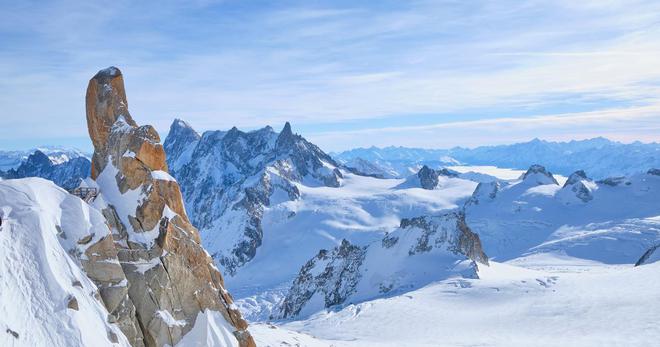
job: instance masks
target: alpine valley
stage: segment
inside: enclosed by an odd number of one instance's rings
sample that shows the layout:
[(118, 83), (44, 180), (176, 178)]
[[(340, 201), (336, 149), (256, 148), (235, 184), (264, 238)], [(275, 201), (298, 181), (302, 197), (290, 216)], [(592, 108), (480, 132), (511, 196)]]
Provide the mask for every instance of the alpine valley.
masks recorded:
[(331, 155), (303, 137), (288, 122), (278, 131), (269, 126), (248, 132), (237, 129), (197, 131), (183, 119), (174, 120), (162, 145), (156, 129), (148, 125), (139, 126), (129, 111), (122, 72), (114, 66), (100, 71), (89, 81), (86, 97), (87, 126), (94, 151), (90, 157), (79, 151), (47, 148), (0, 153), (0, 249), (0, 346), (546, 346), (655, 346), (660, 338), (660, 148), (656, 143), (623, 144), (600, 138), (560, 143), (537, 140), (516, 145), (438, 150), (395, 147), (356, 149)]
[[(660, 243), (660, 172), (655, 168), (637, 169), (630, 175), (593, 179), (583, 169), (557, 176), (538, 163), (524, 170), (497, 167), (498, 162), (471, 165), (453, 160), (432, 166), (423, 165), (407, 175), (366, 172), (365, 167), (379, 167), (383, 162), (359, 159), (363, 166), (351, 167), (349, 162), (336, 160), (295, 132), (288, 123), (279, 133), (268, 127), (246, 133), (236, 129), (198, 133), (183, 120), (174, 120), (165, 143), (169, 166), (181, 186), (192, 223), (200, 228), (202, 240), (226, 278), (227, 286), (237, 298), (236, 304), (251, 324), (258, 345), (373, 346), (430, 346), (495, 345), (499, 346), (624, 345), (631, 341), (646, 342), (660, 338), (660, 331), (651, 324), (660, 317), (656, 309), (660, 294), (654, 289), (660, 280), (654, 254)], [(614, 163), (618, 155), (603, 148), (602, 155)], [(649, 144), (651, 163), (657, 162), (656, 148)], [(472, 329), (485, 329), (485, 334), (473, 334)], [(641, 168), (649, 159), (636, 164)]]

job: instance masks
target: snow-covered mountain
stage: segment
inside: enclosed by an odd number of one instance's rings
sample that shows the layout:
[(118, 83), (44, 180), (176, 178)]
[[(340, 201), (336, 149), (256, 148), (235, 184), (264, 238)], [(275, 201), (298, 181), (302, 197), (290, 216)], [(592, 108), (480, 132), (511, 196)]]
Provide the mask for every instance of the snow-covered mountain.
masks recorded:
[(206, 245), (211, 249), (213, 256), (228, 274), (234, 275), (238, 268), (253, 259), (263, 240), (262, 221), (265, 209), (274, 203), (297, 200), (301, 195), (296, 183), (314, 187), (338, 187), (343, 176), (333, 159), (300, 136), (293, 134), (288, 122), (279, 134), (269, 127), (250, 132), (243, 132), (235, 128), (228, 131), (209, 131), (199, 136), (183, 121), (177, 120), (171, 125), (170, 133), (165, 142), (165, 148), (168, 154), (168, 163), (181, 186), (192, 222), (201, 229)]
[(184, 122), (178, 120), (173, 123), (165, 144), (170, 168), (181, 185), (191, 220), (199, 227), (204, 244), (227, 275), (226, 284), (238, 298), (251, 298), (236, 303), (251, 317), (268, 317), (275, 310), (302, 266), (323, 249), (332, 249), (344, 240), (357, 247), (364, 247), (383, 238), (385, 234), (398, 228), (402, 219), (435, 214), (459, 207), (471, 194), (478, 183), (454, 177), (442, 176), (438, 178), (438, 189), (428, 190), (417, 185), (403, 186), (404, 179), (382, 179), (356, 174), (339, 167), (329, 156), (300, 136), (293, 134), (289, 124), (278, 134), (269, 127), (250, 132), (242, 132), (237, 129), (226, 131), (208, 131), (199, 136)]
[[(466, 214), (465, 225), (481, 237), (483, 250), (491, 257), (488, 266), (468, 267), (469, 262), (458, 262), (464, 266), (444, 276), (438, 276), (447, 268), (444, 261), (422, 262), (401, 272), (401, 259), (414, 259), (403, 254), (409, 247), (388, 255), (389, 236), (362, 249), (345, 242), (331, 251), (322, 251), (304, 265), (283, 302), (282, 312), (295, 318), (272, 324), (253, 325), (257, 343), (273, 345), (300, 342), (307, 346), (437, 346), (439, 341), (446, 346), (482, 345), (505, 346), (588, 346), (653, 345), (660, 337), (660, 330), (648, 327), (647, 323), (660, 319), (657, 310), (660, 295), (657, 290), (660, 230), (660, 171), (653, 169), (637, 175), (592, 181), (584, 171), (576, 171), (560, 186), (556, 178), (541, 165), (533, 165), (517, 179), (502, 178), (480, 183), (461, 209)], [(387, 278), (405, 279), (412, 274), (425, 273), (421, 278), (431, 280), (421, 287), (411, 286), (394, 293), (377, 292)], [(402, 232), (412, 224), (422, 225), (439, 217), (421, 217), (402, 221), (402, 228), (389, 235)], [(412, 241), (419, 234), (409, 229)], [(429, 264), (442, 266), (425, 269)]]
[(486, 251), (493, 259), (500, 261), (508, 260), (535, 253), (558, 252), (579, 258), (614, 264), (634, 264), (643, 252), (660, 241), (660, 204), (658, 198), (660, 191), (660, 176), (653, 170), (628, 177), (621, 177), (595, 181), (589, 179), (584, 171), (577, 171), (571, 175), (563, 186), (559, 185), (552, 174), (539, 165), (533, 165), (520, 179), (512, 182), (503, 181), (480, 184), (465, 207), (466, 221), (471, 228), (480, 235)]
[(578, 170), (584, 170), (598, 179), (614, 176), (624, 176), (646, 172), (649, 168), (660, 167), (660, 143), (639, 143), (624, 144), (601, 138), (587, 140), (564, 142), (553, 142), (536, 139), (528, 142), (509, 145), (489, 146), (479, 147), (472, 149), (457, 147), (450, 149), (425, 149), (400, 147), (370, 148), (359, 148), (332, 155), (340, 162), (348, 166), (373, 166), (396, 177), (405, 177), (416, 171), (423, 165), (434, 168), (457, 165), (459, 161), (467, 165), (490, 165), (504, 168), (525, 169), (534, 164), (541, 163), (559, 173), (567, 176)]
[(352, 245), (345, 240), (337, 247), (330, 251), (321, 250), (318, 255), (304, 265), (288, 291), (281, 308), (281, 316), (288, 317), (310, 314), (349, 301), (361, 302), (371, 299), (405, 293), (432, 282), (458, 274), (464, 277), (477, 278), (477, 264), (487, 266), (488, 260), (482, 249), (478, 236), (469, 229), (462, 214), (453, 212), (433, 217), (419, 217), (402, 220), (400, 227), (383, 238), (363, 248)]
[(17, 168), (32, 154), (38, 151), (48, 156), (53, 164), (60, 164), (73, 159), (81, 157), (89, 158), (89, 155), (77, 149), (64, 147), (50, 146), (42, 146), (28, 150), (6, 151), (0, 150), (0, 171), (6, 171)]
[(63, 152), (59, 151), (55, 152), (51, 151), (51, 155), (48, 155), (40, 150), (36, 150), (20, 163), (18, 167), (11, 169), (6, 172), (0, 172), (0, 177), (10, 179), (14, 178), (39, 177), (47, 179), (66, 189), (72, 189), (78, 186), (83, 179), (89, 177), (91, 166), (91, 162), (87, 157), (76, 152), (73, 155), (69, 152)]
[[(273, 316), (302, 317), (334, 304), (345, 305), (403, 293), (437, 280), (479, 276), (475, 272), (451, 270), (456, 263), (475, 258), (462, 253), (430, 253), (413, 257), (406, 242), (391, 249), (385, 247), (391, 235), (408, 235), (400, 239), (423, 240), (423, 229), (409, 227), (406, 221), (436, 221), (454, 216), (481, 238), (482, 252), (500, 261), (519, 259), (536, 254), (568, 254), (579, 258), (615, 264), (633, 264), (659, 239), (654, 217), (659, 215), (654, 170), (625, 178), (612, 178), (592, 181), (583, 170), (566, 177), (554, 175), (540, 165), (533, 165), (526, 171), (494, 169), (470, 171), (470, 167), (453, 166), (461, 170), (435, 169), (424, 166), (402, 179), (389, 179), (365, 166), (350, 169), (333, 161), (318, 148), (292, 132), (289, 125), (279, 134), (268, 127), (250, 132), (242, 132), (234, 128), (228, 131), (208, 131), (200, 136), (185, 122), (178, 120), (173, 123), (165, 144), (170, 167), (181, 184), (191, 219), (199, 226), (204, 244), (227, 275), (227, 285), (239, 298), (237, 304), (249, 318), (259, 320)], [(282, 137), (292, 139), (291, 150), (281, 151)], [(439, 251), (451, 248), (446, 238), (438, 237)], [(431, 271), (421, 264), (443, 264)], [(379, 271), (371, 263), (390, 264)], [(616, 201), (625, 202), (626, 208), (616, 209)], [(620, 249), (610, 250), (618, 241), (623, 245)]]
[[(203, 247), (197, 229), (191, 225), (186, 213), (178, 184), (168, 173), (164, 150), (156, 130), (148, 125), (138, 126), (129, 113), (122, 75), (118, 68), (111, 67), (100, 71), (89, 81), (86, 97), (87, 125), (94, 148), (90, 177), (80, 184), (90, 190), (80, 197), (55, 186), (52, 182), (37, 178), (3, 180), (0, 184), (0, 323), (5, 332), (0, 337), (3, 346), (124, 346), (143, 347), (215, 345), (220, 346), (255, 347), (255, 343), (223, 282), (222, 276)], [(80, 159), (76, 158), (55, 165), (45, 153), (37, 151), (14, 172), (44, 174), (53, 166), (59, 167)]]

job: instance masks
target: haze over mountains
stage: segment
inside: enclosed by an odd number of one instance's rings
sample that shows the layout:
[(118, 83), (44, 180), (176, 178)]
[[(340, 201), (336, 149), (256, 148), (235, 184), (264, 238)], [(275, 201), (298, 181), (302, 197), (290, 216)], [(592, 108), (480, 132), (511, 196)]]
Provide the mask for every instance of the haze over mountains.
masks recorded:
[[(458, 166), (491, 166), (523, 170), (536, 163), (542, 163), (556, 173), (567, 176), (578, 170), (585, 170), (595, 179), (629, 175), (644, 172), (650, 168), (660, 167), (660, 144), (635, 142), (630, 144), (625, 144), (601, 138), (566, 142), (555, 142), (535, 139), (528, 142), (506, 145), (477, 147), (472, 149), (457, 147), (450, 149), (432, 149), (397, 147), (393, 146), (380, 148), (376, 147), (354, 149), (338, 153), (330, 153), (331, 157), (348, 169), (355, 169), (358, 173), (386, 178), (403, 178), (417, 172), (424, 165), (434, 168)], [(33, 166), (44, 166), (29, 161), (30, 156), (38, 151), (47, 155), (53, 165), (78, 166), (77, 170), (60, 168), (55, 170), (73, 171), (78, 170), (74, 175), (84, 175), (84, 159), (74, 164), (65, 164), (72, 159), (90, 157), (79, 150), (51, 146), (21, 151), (0, 151), (0, 177), (26, 177), (37, 176), (51, 179), (60, 185), (74, 185), (55, 178), (57, 174), (50, 173), (53, 169), (41, 169), (41, 173)], [(172, 156), (178, 156), (180, 149), (171, 147), (167, 152)], [(188, 136), (201, 136), (194, 131)], [(7, 173), (12, 169), (19, 170), (11, 174)], [(17, 169), (25, 162), (25, 168)]]
[(450, 149), (426, 149), (401, 147), (367, 148), (357, 148), (332, 155), (338, 160), (348, 166), (358, 168), (366, 173), (381, 174), (387, 177), (405, 177), (423, 165), (438, 167), (457, 165), (486, 165), (504, 168), (525, 169), (534, 164), (543, 164), (554, 172), (567, 176), (578, 170), (585, 170), (594, 178), (598, 179), (614, 176), (623, 176), (644, 172), (650, 168), (660, 167), (660, 143), (636, 143), (624, 144), (600, 137), (586, 140), (565, 142), (553, 142), (536, 139), (528, 142), (509, 145), (489, 146), (479, 147), (472, 149), (457, 147)]
[[(90, 79), (86, 101), (88, 128), (95, 151), (91, 159), (76, 151), (52, 150), (4, 153), (7, 170), (0, 173), (0, 246), (9, 251), (1, 253), (0, 305), (1, 345), (84, 345), (133, 346), (274, 346), (299, 345), (305, 346), (570, 345), (644, 345), (660, 339), (660, 292), (656, 289), (660, 276), (660, 168), (658, 144), (621, 144), (602, 139), (556, 143), (541, 141), (473, 149), (427, 150), (396, 147), (357, 149), (330, 156), (287, 124), (279, 132), (268, 126), (254, 131), (218, 130), (199, 133), (183, 120), (175, 119), (163, 144), (153, 126), (138, 126), (128, 111), (122, 73), (109, 67)], [(59, 187), (91, 189), (92, 195), (71, 194)]]

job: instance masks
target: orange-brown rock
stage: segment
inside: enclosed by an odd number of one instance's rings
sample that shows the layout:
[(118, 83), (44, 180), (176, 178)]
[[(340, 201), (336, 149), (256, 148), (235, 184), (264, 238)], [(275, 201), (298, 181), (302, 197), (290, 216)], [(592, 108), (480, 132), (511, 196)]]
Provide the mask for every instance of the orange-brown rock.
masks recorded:
[[(100, 194), (95, 205), (102, 210), (113, 233), (114, 245), (123, 273), (128, 281), (128, 295), (135, 307), (135, 318), (139, 323), (143, 340), (133, 339), (135, 345), (160, 346), (176, 344), (192, 329), (199, 313), (209, 310), (217, 312), (235, 329), (233, 333), (241, 347), (255, 345), (239, 312), (231, 308), (232, 298), (224, 288), (222, 276), (201, 244), (198, 230), (191, 225), (184, 208), (178, 183), (169, 175), (164, 151), (157, 133), (152, 126), (138, 126), (129, 115), (122, 74), (119, 69), (112, 67), (101, 71), (91, 79), (87, 90), (86, 105), (89, 132), (95, 150), (92, 162), (92, 177), (99, 186)], [(113, 306), (117, 303), (109, 298), (108, 302)], [(127, 322), (117, 322), (121, 326), (128, 326)]]

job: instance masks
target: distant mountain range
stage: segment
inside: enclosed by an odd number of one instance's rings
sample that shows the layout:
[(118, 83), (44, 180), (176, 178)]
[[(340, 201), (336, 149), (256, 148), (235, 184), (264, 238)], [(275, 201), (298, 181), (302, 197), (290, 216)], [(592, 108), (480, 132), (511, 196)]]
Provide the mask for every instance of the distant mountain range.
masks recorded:
[(30, 177), (39, 177), (47, 179), (66, 189), (72, 189), (78, 186), (82, 179), (89, 177), (91, 168), (91, 163), (89, 156), (78, 150), (65, 148), (51, 147), (42, 147), (26, 151), (0, 151), (0, 162), (6, 171), (0, 170), (0, 178), (11, 179)]
[(534, 164), (543, 164), (555, 173), (567, 176), (579, 169), (586, 170), (595, 180), (613, 176), (625, 176), (645, 172), (651, 168), (660, 167), (660, 143), (645, 143), (637, 142), (625, 144), (600, 137), (586, 140), (565, 142), (553, 142), (536, 139), (528, 142), (509, 145), (485, 146), (472, 149), (457, 147), (449, 149), (429, 149), (398, 147), (383, 147), (358, 148), (332, 155), (340, 163), (367, 174), (388, 177), (406, 177), (416, 172), (424, 165), (434, 168), (463, 164), (468, 165), (488, 165), (506, 168), (525, 169)]
[(75, 158), (82, 157), (90, 158), (90, 155), (83, 152), (78, 149), (58, 146), (41, 146), (26, 150), (20, 150), (6, 151), (0, 150), (0, 171), (6, 171), (18, 168), (29, 156), (37, 151), (39, 151), (48, 156), (53, 164), (59, 164)]

